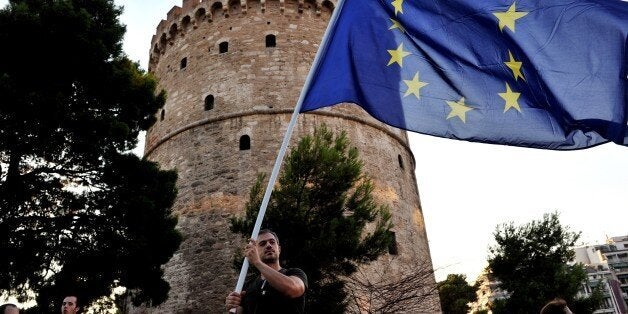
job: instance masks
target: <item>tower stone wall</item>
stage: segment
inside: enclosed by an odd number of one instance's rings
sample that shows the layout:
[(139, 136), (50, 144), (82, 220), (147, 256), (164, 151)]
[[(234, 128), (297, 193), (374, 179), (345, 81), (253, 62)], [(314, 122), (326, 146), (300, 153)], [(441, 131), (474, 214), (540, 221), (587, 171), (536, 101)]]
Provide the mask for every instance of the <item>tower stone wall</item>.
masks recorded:
[[(293, 109), (336, 1), (245, 0), (216, 2), (193, 0), (184, 0), (181, 7), (175, 6), (159, 24), (152, 40), (149, 69), (159, 80), (159, 87), (167, 92), (168, 98), (162, 111), (157, 114), (158, 121), (147, 133), (145, 156), (165, 168), (178, 170), (178, 196), (173, 209), (179, 217), (178, 228), (184, 237), (181, 246), (165, 267), (165, 276), (171, 287), (168, 300), (156, 308), (132, 308), (133, 313), (223, 313), (225, 295), (234, 288), (238, 273), (232, 269), (233, 255), (242, 244), (240, 238), (229, 231), (229, 218), (242, 213), (249, 191), (259, 172), (270, 173)], [(379, 123), (357, 106), (344, 104), (300, 115), (289, 148), (303, 135), (311, 133), (318, 124), (325, 123), (331, 130), (347, 132), (352, 144), (358, 148), (365, 164), (364, 171), (373, 178), (377, 201), (390, 205), (398, 249), (396, 256), (386, 256), (371, 268), (386, 263), (390, 277), (416, 267), (431, 267), (429, 250), (414, 171), (415, 165), (405, 132)], [(248, 137), (251, 148), (245, 148)]]

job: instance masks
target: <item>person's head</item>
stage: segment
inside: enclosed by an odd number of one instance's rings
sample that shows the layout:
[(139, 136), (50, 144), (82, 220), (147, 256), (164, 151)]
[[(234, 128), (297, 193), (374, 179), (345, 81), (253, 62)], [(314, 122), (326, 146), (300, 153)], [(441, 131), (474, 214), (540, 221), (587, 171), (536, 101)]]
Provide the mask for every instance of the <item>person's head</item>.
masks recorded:
[(573, 314), (568, 307), (566, 301), (562, 299), (558, 298), (555, 299), (549, 302), (542, 308), (540, 313), (543, 314)]
[(62, 314), (75, 314), (79, 312), (80, 308), (78, 304), (78, 299), (76, 295), (67, 295), (63, 300), (61, 307), (61, 310)]
[(0, 314), (19, 314), (19, 310), (17, 306), (14, 304), (8, 303), (0, 306)]
[(261, 261), (266, 264), (270, 264), (275, 263), (279, 261), (279, 257), (281, 250), (279, 243), (279, 239), (276, 233), (268, 229), (264, 229), (259, 232), (257, 240), (258, 246), (258, 252), (260, 256)]

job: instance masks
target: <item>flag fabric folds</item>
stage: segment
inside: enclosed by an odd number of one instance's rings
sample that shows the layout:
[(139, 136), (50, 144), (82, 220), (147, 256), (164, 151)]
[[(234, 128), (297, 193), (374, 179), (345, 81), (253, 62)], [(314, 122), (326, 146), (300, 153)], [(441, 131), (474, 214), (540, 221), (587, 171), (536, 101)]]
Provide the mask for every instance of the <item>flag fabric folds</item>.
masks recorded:
[(471, 141), (560, 150), (580, 149), (612, 141), (621, 145), (628, 145), (627, 121), (628, 101), (628, 3), (617, 0), (483, 0), (427, 0), (345, 0), (340, 2), (338, 18), (321, 48), (320, 63), (313, 65), (313, 75), (300, 111), (304, 112), (344, 102), (356, 103), (378, 120), (396, 127), (425, 134)]

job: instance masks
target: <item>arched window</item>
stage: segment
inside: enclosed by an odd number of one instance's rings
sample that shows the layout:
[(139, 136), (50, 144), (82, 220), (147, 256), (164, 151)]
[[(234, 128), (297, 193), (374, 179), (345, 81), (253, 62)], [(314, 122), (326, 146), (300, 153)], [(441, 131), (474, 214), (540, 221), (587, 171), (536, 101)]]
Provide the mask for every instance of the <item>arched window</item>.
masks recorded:
[(271, 34), (267, 35), (265, 40), (266, 44), (266, 47), (276, 47), (276, 36)]
[(187, 57), (185, 57), (181, 59), (180, 64), (180, 69), (183, 69), (187, 67)]
[(206, 96), (204, 102), (204, 110), (210, 110), (214, 108), (214, 96), (210, 94), (211, 95)]
[(219, 43), (219, 53), (224, 53), (228, 52), (228, 42), (226, 41)]
[(165, 117), (165, 109), (162, 109), (161, 114), (160, 120), (163, 121)]
[(239, 146), (240, 150), (250, 150), (250, 137), (247, 135), (243, 135), (240, 137), (240, 141)]
[(404, 165), (403, 160), (401, 156), (402, 155), (398, 155), (398, 159), (399, 167), (402, 169), (404, 169)]
[(182, 20), (181, 24), (183, 29), (187, 29), (189, 26), (191, 22), (191, 18), (188, 14), (187, 16), (185, 16)]

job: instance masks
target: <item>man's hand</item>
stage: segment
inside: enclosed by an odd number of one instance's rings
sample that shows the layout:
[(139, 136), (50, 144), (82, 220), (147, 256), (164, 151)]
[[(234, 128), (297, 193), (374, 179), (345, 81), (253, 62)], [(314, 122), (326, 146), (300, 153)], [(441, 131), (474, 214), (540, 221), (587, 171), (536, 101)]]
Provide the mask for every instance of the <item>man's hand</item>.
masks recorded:
[(241, 303), (242, 297), (245, 293), (245, 290), (240, 293), (238, 293), (234, 291), (229, 294), (226, 298), (226, 303), (225, 301), (226, 309), (228, 312), (232, 309), (236, 309), (237, 310)]
[(257, 247), (257, 241), (251, 238), (245, 248), (244, 254), (245, 256), (248, 260), (251, 265), (256, 265), (260, 263), (260, 259)]

